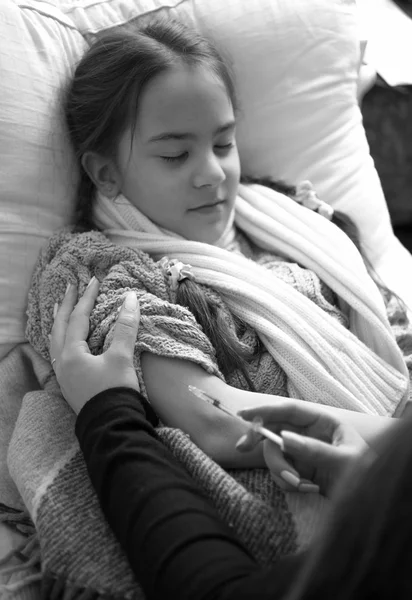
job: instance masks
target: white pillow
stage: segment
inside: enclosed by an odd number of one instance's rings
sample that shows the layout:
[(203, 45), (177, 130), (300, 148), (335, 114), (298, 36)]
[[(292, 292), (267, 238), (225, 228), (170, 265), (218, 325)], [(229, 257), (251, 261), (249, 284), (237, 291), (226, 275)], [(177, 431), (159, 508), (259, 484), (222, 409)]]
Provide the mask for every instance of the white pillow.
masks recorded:
[(412, 258), (394, 238), (380, 184), (370, 156), (356, 100), (356, 88), (359, 48), (355, 3), (326, 0), (130, 0), (60, 0), (58, 8), (52, 0), (2, 0), (0, 6), (0, 358), (15, 344), (24, 340), (26, 298), (34, 263), (42, 245), (53, 230), (68, 222), (76, 181), (72, 155), (65, 138), (58, 109), (59, 90), (87, 45), (82, 35), (121, 24), (152, 11), (162, 10), (197, 26), (212, 36), (233, 59), (242, 111), (238, 138), (243, 170), (249, 174), (268, 174), (293, 182), (308, 178), (312, 180), (323, 198), (355, 218), (370, 258), (379, 271), (383, 262), (393, 280), (386, 282), (406, 297), (412, 297), (412, 290), (404, 289), (406, 278), (397, 274), (391, 252), (398, 252), (396, 260), (402, 274), (406, 267), (412, 272)]
[(11, 0), (2, 0), (0, 4), (0, 359), (15, 345), (24, 340), (24, 314), (32, 270), (41, 247), (52, 231), (62, 225), (69, 217), (75, 181), (72, 156), (63, 134), (58, 108), (58, 91), (72, 64), (78, 60), (86, 46), (84, 40), (70, 21), (59, 11), (43, 2), (26, 3), (20, 8)]

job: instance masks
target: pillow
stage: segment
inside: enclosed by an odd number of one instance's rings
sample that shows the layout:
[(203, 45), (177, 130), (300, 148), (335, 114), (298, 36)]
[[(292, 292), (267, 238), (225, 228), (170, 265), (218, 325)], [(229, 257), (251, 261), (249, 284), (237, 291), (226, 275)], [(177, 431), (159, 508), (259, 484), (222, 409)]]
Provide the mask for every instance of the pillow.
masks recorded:
[(84, 39), (71, 22), (56, 8), (43, 2), (27, 2), (21, 8), (11, 0), (3, 0), (0, 4), (0, 359), (15, 345), (24, 340), (24, 314), (31, 275), (39, 250), (52, 231), (68, 221), (75, 182), (74, 162), (62, 129), (58, 105), (58, 92), (72, 66), (80, 57), (86, 46)]
[(360, 55), (355, 1), (325, 0), (214, 0), (59, 0), (33, 0), (21, 1), (3, 0), (0, 9), (0, 190), (0, 359), (13, 344), (24, 340), (24, 311), (33, 265), (41, 246), (52, 231), (65, 223), (69, 216), (75, 189), (76, 174), (58, 110), (59, 89), (86, 47), (88, 36), (101, 30), (115, 27), (155, 11), (162, 11), (198, 27), (213, 38), (233, 61), (241, 106), (238, 140), (243, 172), (252, 175), (270, 175), (292, 183), (304, 179), (311, 179), (321, 197), (353, 217), (357, 223), (369, 258), (386, 283), (407, 300), (412, 299), (412, 281), (403, 274), (412, 269), (412, 257), (394, 237), (380, 183), (370, 155), (356, 98), (357, 75)]

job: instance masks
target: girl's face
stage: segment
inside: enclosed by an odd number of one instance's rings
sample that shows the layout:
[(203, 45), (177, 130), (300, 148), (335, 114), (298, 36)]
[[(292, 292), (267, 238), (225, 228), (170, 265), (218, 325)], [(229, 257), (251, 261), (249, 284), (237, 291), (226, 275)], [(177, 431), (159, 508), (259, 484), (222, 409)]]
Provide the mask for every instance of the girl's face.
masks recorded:
[(222, 234), (227, 224), (235, 201), (240, 175), (239, 158), (235, 140), (235, 122), (233, 108), (224, 85), (212, 72), (200, 67), (192, 68), (177, 66), (172, 70), (160, 75), (150, 82), (140, 98), (138, 115), (133, 137), (131, 125), (119, 142), (117, 161), (121, 191), (142, 213), (159, 226), (191, 240), (214, 244)]

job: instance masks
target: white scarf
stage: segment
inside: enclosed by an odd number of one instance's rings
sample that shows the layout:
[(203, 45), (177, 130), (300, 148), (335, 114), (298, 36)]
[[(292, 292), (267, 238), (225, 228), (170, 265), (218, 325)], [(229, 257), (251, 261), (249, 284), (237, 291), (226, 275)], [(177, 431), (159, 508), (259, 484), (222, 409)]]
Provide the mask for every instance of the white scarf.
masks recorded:
[(288, 375), (290, 395), (306, 400), (373, 414), (392, 415), (399, 404), (407, 401), (409, 390), (408, 370), (390, 328), (381, 294), (367, 272), (360, 254), (346, 235), (331, 222), (279, 193), (260, 185), (240, 185), (235, 205), (235, 222), (260, 248), (289, 257), (315, 273), (339, 296), (340, 309), (349, 317), (349, 331), (305, 296), (257, 264), (244, 257), (217, 246), (187, 240), (158, 228), (123, 196), (113, 201), (99, 194), (96, 198), (94, 220), (112, 242), (146, 252), (157, 261), (165, 255), (191, 265), (195, 281), (209, 286), (218, 291), (231, 311), (255, 329), (268, 351)]

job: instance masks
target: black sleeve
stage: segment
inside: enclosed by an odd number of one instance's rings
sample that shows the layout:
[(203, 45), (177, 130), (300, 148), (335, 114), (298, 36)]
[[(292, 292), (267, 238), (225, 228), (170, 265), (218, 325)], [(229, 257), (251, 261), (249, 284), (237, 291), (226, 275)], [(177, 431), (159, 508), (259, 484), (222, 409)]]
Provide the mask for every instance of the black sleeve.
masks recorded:
[(126, 554), (136, 577), (149, 599), (179, 598), (179, 600), (218, 600), (263, 598), (280, 599), (293, 581), (302, 561), (302, 555), (280, 560), (270, 571), (261, 569), (224, 523), (187, 473), (157, 437), (155, 430), (146, 417), (139, 393), (127, 388), (115, 388), (98, 394), (83, 407), (76, 422), (76, 431), (92, 482), (99, 498), (103, 512)]

